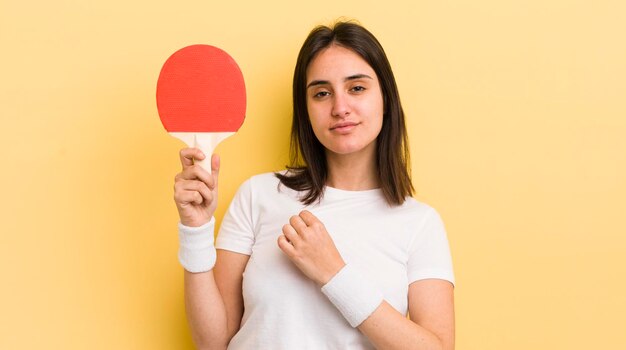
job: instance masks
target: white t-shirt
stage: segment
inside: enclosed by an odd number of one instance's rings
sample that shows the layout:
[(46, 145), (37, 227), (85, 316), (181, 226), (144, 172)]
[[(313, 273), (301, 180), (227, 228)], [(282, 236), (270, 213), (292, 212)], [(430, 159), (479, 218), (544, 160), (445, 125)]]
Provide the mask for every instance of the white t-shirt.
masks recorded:
[(414, 281), (431, 278), (443, 279), (455, 283), (446, 233), (442, 221), (434, 209), (410, 197), (402, 205), (391, 207), (386, 202), (381, 190), (348, 191), (327, 187), (321, 202), (306, 207), (298, 199), (299, 193), (282, 185), (272, 172), (255, 176), (243, 183), (233, 199), (221, 225), (215, 248), (251, 255), (243, 275), (244, 312), (240, 329), (230, 342), (229, 349), (373, 349), (372, 343), (357, 329), (352, 328), (316, 284), (307, 278), (278, 247), (277, 240), (289, 218), (304, 209), (310, 210), (325, 226), (345, 262), (356, 268), (381, 290), (386, 301), (403, 315), (407, 315), (408, 285)]

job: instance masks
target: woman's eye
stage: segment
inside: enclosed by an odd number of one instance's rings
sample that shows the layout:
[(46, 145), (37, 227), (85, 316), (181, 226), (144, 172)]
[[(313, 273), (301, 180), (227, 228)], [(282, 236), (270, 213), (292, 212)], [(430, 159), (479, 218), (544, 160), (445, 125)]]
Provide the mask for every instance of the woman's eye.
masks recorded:
[(325, 97), (330, 95), (331, 94), (327, 91), (321, 91), (319, 92), (318, 92), (312, 97), (316, 98), (320, 98)]
[(351, 91), (357, 92), (361, 92), (366, 90), (365, 87), (361, 86), (356, 86), (352, 88)]

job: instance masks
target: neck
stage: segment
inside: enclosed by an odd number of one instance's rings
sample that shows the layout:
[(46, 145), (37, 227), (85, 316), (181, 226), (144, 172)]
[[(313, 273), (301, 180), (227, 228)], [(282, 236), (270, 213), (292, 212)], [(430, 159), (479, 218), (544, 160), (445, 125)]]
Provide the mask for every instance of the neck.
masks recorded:
[(327, 185), (334, 188), (351, 191), (369, 190), (379, 188), (380, 186), (376, 164), (375, 153), (367, 156), (357, 154), (341, 155), (330, 152), (326, 153), (328, 172)]

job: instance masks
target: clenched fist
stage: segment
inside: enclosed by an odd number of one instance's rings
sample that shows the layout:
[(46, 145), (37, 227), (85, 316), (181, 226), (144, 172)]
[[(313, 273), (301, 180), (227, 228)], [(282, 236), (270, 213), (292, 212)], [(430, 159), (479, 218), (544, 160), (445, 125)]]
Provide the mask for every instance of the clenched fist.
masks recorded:
[(297, 267), (310, 279), (317, 283), (320, 287), (326, 284), (345, 264), (333, 241), (322, 222), (309, 211), (304, 210), (297, 215), (291, 217), (288, 224), (284, 225), (282, 230), (283, 234), (278, 237), (278, 246)]

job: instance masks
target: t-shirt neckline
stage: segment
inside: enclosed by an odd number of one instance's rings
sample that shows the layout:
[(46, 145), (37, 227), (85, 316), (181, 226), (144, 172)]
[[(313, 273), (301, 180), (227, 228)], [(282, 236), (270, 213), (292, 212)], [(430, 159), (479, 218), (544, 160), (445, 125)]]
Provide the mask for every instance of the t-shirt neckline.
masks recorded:
[(367, 190), (345, 190), (332, 187), (326, 185), (325, 187), (324, 197), (333, 198), (379, 198), (382, 194), (382, 189), (380, 188), (373, 189)]

